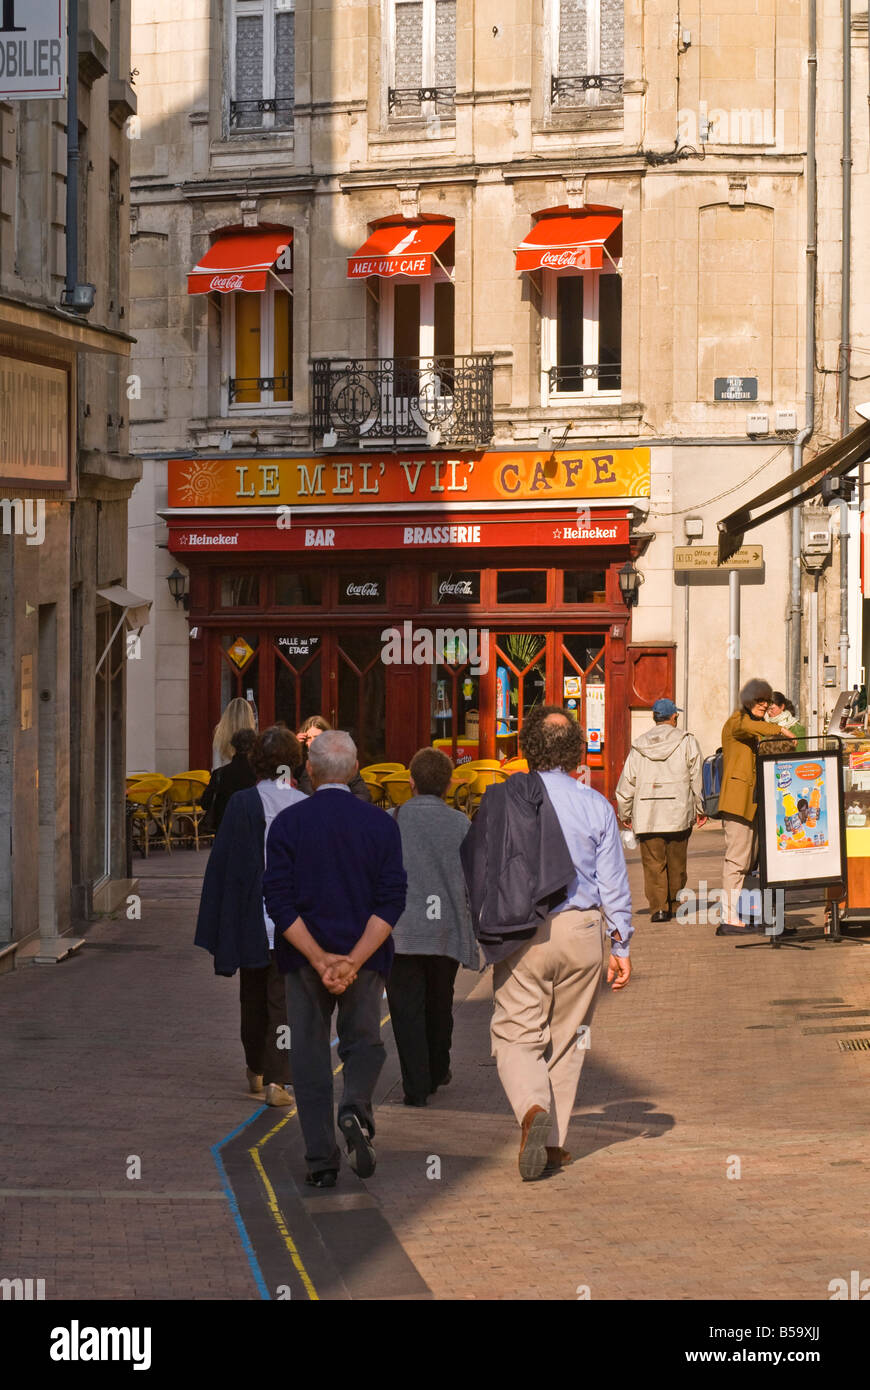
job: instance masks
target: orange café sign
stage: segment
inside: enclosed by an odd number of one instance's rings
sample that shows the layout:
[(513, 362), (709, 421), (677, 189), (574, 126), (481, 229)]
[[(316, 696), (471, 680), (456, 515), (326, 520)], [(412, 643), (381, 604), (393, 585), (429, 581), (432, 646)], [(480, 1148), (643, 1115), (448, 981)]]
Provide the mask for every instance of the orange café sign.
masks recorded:
[(179, 508), (383, 504), (417, 505), (450, 501), (499, 503), (505, 501), (624, 499), (650, 496), (650, 449), (597, 449), (547, 453), (530, 451), (462, 453), (452, 458), (447, 453), (349, 454), (269, 459), (174, 459), (169, 461), (169, 507)]

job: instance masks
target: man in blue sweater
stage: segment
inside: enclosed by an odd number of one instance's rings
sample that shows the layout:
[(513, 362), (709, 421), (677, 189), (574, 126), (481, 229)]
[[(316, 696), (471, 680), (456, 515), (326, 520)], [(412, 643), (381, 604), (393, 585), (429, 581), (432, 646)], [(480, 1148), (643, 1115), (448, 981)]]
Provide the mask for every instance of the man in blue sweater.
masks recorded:
[(310, 742), (308, 761), (314, 795), (276, 816), (268, 836), (263, 890), (267, 911), (275, 923), (276, 961), (285, 974), (295, 1097), (306, 1146), (307, 1184), (318, 1187), (334, 1187), (340, 1163), (333, 1116), (333, 1064), (330, 1045), (331, 1017), (337, 1001), (338, 1055), (343, 1064), (343, 1092), (337, 1114), (352, 1169), (363, 1179), (375, 1170), (373, 1092), (386, 1056), (380, 1033), (381, 1000), (394, 952), (391, 934), (405, 907), (407, 879), (403, 866), (400, 834), (395, 821), (378, 808), (351, 795), (348, 785), (358, 770), (355, 744), (348, 734), (329, 730)]

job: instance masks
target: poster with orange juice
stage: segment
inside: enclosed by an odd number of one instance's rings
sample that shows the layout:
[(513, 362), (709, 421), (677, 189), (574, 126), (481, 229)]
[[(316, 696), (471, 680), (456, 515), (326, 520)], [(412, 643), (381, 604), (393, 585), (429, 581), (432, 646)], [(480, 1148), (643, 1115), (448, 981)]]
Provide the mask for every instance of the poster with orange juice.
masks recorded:
[(813, 855), (828, 850), (829, 844), (828, 803), (826, 768), (824, 761), (816, 761), (810, 757), (803, 761), (791, 759), (776, 760), (774, 764), (776, 843), (777, 855)]

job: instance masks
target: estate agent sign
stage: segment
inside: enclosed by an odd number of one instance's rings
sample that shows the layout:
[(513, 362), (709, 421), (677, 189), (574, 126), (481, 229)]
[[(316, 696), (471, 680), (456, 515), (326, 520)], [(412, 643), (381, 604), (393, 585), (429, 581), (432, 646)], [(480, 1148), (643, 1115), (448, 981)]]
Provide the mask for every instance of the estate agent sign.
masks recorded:
[(66, 0), (0, 0), (0, 101), (64, 98), (66, 92), (67, 14)]

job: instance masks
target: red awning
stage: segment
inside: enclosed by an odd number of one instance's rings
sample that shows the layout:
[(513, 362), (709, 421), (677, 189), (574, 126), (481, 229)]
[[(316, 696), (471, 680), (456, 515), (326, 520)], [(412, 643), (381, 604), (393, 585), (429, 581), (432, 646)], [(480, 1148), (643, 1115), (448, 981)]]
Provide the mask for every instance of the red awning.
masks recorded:
[(232, 233), (222, 236), (213, 244), (188, 276), (188, 294), (215, 292), (227, 293), (235, 291), (262, 292), (266, 289), (268, 271), (273, 267), (280, 254), (292, 243), (292, 232), (286, 229)]
[(528, 272), (543, 268), (556, 269), (601, 269), (603, 262), (603, 248), (607, 240), (620, 227), (622, 219), (619, 213), (583, 213), (545, 217), (538, 221), (517, 249), (516, 270)]
[(417, 278), (430, 276), (433, 256), (454, 231), (453, 223), (433, 223), (415, 224), (403, 223), (377, 228), (355, 255), (348, 259), (348, 278), (360, 278), (375, 275), (385, 277), (401, 274)]

